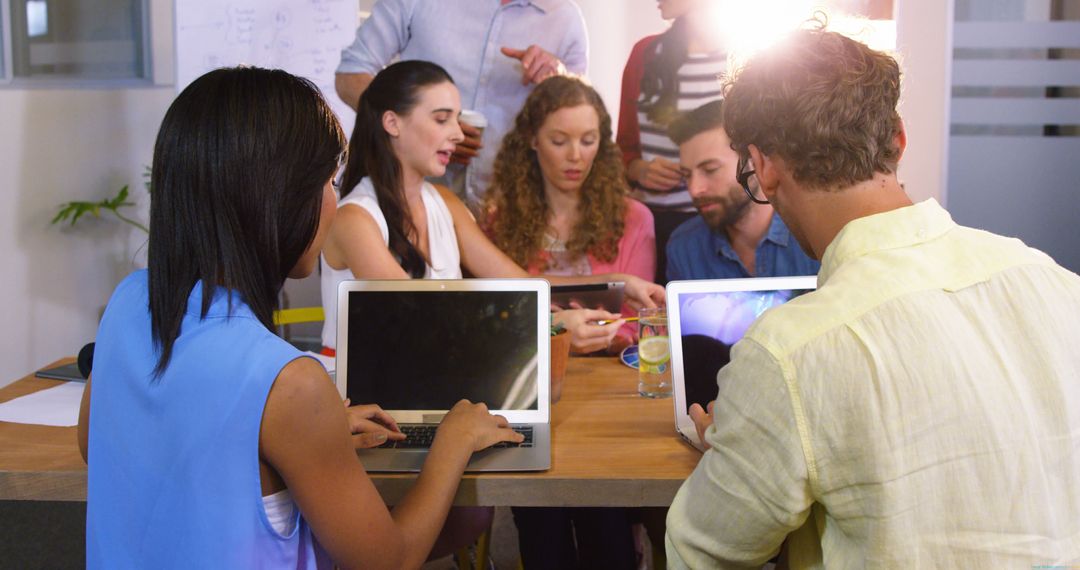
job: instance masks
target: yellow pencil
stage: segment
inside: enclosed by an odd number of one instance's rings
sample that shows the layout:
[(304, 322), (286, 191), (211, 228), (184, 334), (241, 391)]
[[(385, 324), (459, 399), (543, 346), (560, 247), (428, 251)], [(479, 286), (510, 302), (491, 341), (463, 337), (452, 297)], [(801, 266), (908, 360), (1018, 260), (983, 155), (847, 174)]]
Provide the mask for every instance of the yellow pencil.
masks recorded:
[[(616, 321), (621, 319), (614, 319), (615, 320), (603, 320), (597, 321), (597, 325), (603, 326), (611, 323)], [(629, 317), (620, 320), (623, 320), (627, 322), (631, 322), (638, 321), (640, 317), (634, 317)]]

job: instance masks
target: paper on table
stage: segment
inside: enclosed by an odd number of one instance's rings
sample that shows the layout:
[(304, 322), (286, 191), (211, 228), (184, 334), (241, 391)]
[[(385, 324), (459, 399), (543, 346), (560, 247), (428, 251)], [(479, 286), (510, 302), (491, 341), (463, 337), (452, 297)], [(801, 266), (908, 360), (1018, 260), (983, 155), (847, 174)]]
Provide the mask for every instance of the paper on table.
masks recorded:
[(16, 423), (56, 426), (77, 426), (79, 409), (85, 383), (79, 382), (65, 382), (59, 386), (36, 392), (0, 404), (0, 421)]

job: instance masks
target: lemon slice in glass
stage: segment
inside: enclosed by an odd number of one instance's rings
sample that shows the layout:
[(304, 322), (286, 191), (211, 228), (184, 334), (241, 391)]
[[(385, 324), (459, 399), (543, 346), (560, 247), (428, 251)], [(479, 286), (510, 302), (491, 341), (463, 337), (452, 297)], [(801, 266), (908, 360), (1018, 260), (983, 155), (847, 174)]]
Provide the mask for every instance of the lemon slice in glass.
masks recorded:
[(666, 363), (670, 359), (669, 344), (669, 340), (667, 336), (653, 336), (641, 340), (639, 344), (638, 355), (640, 360), (645, 363), (654, 365)]

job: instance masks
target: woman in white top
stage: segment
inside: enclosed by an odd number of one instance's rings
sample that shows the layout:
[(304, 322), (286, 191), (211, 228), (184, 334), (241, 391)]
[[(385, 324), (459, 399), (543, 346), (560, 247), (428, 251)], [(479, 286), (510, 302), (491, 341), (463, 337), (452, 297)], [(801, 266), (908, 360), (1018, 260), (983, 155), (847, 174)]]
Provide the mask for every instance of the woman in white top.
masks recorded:
[[(340, 191), (337, 216), (324, 245), (322, 260), (322, 294), (326, 317), (323, 334), (324, 353), (331, 353), (336, 346), (336, 292), (339, 282), (348, 279), (462, 278), (462, 268), (475, 277), (528, 278), (528, 274), (490, 242), (462, 202), (448, 189), (427, 183), (424, 178), (442, 176), (456, 147), (464, 138), (457, 121), (461, 109), (459, 93), (447, 71), (430, 62), (412, 60), (395, 63), (378, 73), (361, 96)], [(573, 348), (585, 352), (605, 348), (624, 321), (605, 311), (579, 309), (559, 312), (553, 320), (563, 323), (570, 332)], [(454, 508), (432, 552), (433, 558), (468, 543), (491, 524), (491, 509)], [(630, 275), (615, 274), (578, 278), (560, 278), (558, 282), (625, 281), (627, 298), (650, 307), (664, 299), (664, 288)], [(601, 327), (598, 320), (614, 321)]]
[[(393, 64), (377, 74), (360, 99), (357, 118), (349, 148), (350, 155), (342, 179), (339, 211), (323, 251), (323, 301), (327, 318), (323, 336), (324, 345), (332, 349), (336, 344), (336, 287), (342, 279), (461, 278), (463, 267), (471, 276), (493, 278), (526, 278), (530, 275), (489, 241), (463, 203), (448, 189), (428, 183), (424, 178), (442, 176), (456, 147), (464, 138), (457, 121), (461, 108), (458, 90), (444, 69), (428, 61), (404, 61)], [(586, 352), (606, 347), (623, 322), (605, 311), (583, 310), (560, 311), (553, 319), (568, 327), (575, 350)], [(579, 277), (550, 277), (553, 283), (572, 283), (624, 281), (628, 301), (634, 306), (653, 306), (664, 299), (664, 288), (626, 273)], [(594, 324), (599, 320), (615, 320), (607, 325)]]

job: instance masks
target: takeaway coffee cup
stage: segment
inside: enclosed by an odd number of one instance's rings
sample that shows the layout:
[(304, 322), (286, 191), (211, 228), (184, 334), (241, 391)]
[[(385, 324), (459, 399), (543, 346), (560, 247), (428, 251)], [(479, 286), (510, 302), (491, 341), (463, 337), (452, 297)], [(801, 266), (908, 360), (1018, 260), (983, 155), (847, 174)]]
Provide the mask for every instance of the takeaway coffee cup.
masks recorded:
[(466, 124), (478, 129), (480, 132), (480, 138), (482, 139), (483, 132), (487, 125), (487, 119), (482, 113), (472, 110), (462, 110), (459, 116), (459, 122)]

